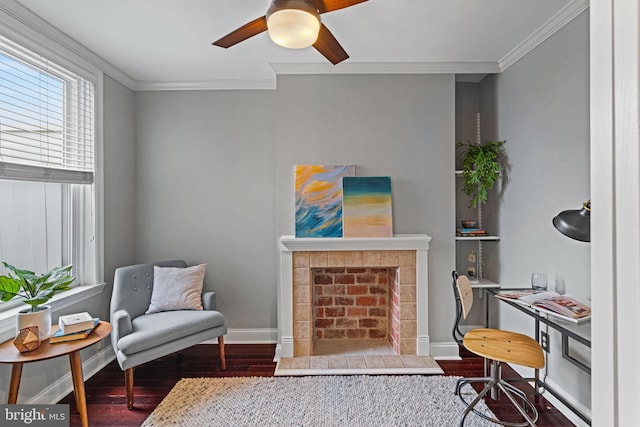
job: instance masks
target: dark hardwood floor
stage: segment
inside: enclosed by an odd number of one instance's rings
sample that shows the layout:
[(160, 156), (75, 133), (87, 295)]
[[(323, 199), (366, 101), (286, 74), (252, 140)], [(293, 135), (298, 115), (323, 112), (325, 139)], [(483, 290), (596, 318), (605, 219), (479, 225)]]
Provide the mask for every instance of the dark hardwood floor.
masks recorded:
[[(182, 352), (162, 358), (137, 368), (135, 372), (134, 410), (127, 410), (124, 394), (124, 374), (115, 361), (110, 364), (85, 382), (87, 404), (90, 426), (109, 426), (118, 427), (139, 426), (148, 416), (181, 378), (188, 377), (257, 376), (272, 376), (276, 366), (273, 360), (275, 345), (226, 345), (227, 370), (220, 372), (217, 345), (198, 345)], [(438, 361), (446, 375), (473, 377), (482, 376), (483, 364), (482, 359), (463, 353), (463, 359), (458, 361)], [(574, 425), (541, 396), (533, 397), (533, 391), (531, 387), (524, 386), (540, 413), (538, 427), (565, 426)], [(496, 401), (488, 400), (488, 404), (497, 416), (506, 419), (511, 413), (508, 404), (504, 400)], [(75, 406), (73, 394), (69, 394), (58, 403), (70, 404), (71, 426), (79, 426), (80, 422)], [(506, 366), (503, 371), (505, 376), (516, 376), (515, 372)]]

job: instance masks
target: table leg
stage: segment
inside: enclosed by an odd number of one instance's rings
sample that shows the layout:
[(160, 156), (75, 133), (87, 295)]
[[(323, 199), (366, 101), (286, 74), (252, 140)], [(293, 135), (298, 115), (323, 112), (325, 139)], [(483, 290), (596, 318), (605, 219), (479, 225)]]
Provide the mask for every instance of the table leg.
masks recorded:
[(84, 427), (89, 427), (88, 418), (84, 385), (84, 382), (82, 368), (82, 364), (79, 351), (75, 351), (69, 354), (69, 357), (74, 388), (77, 409), (80, 415), (81, 425)]
[(12, 368), (10, 384), (8, 398), (8, 404), (16, 404), (17, 400), (23, 365), (23, 363), (13, 363)]

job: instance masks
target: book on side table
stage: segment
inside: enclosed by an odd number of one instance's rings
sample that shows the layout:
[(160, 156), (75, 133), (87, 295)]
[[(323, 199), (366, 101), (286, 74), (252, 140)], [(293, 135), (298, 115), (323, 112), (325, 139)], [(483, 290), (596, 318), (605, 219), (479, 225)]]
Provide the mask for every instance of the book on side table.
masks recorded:
[(496, 295), (498, 298), (509, 301), (532, 308), (551, 315), (579, 324), (590, 320), (591, 316), (591, 308), (589, 302), (574, 295), (568, 294), (562, 295), (554, 291), (524, 290), (518, 290), (516, 291), (503, 291)]
[(83, 331), (89, 329), (93, 327), (94, 320), (92, 316), (87, 312), (82, 312), (66, 315), (60, 315), (58, 321), (58, 325), (63, 334), (70, 334), (76, 332)]
[(50, 336), (49, 343), (58, 343), (76, 340), (87, 338), (92, 331), (100, 322), (99, 318), (92, 318), (92, 322), (90, 328), (85, 329), (80, 331), (73, 332), (65, 334), (63, 330), (59, 328)]

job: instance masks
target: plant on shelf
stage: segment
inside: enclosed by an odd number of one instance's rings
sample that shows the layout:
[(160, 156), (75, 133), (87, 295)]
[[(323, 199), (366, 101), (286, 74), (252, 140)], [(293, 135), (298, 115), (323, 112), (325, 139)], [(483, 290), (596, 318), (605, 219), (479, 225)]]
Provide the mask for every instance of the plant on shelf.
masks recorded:
[(56, 267), (45, 273), (38, 275), (31, 271), (19, 269), (3, 261), (2, 265), (10, 271), (9, 275), (0, 276), (0, 300), (6, 302), (17, 296), (22, 298), (26, 304), (31, 306), (30, 311), (37, 312), (40, 305), (45, 303), (54, 296), (57, 292), (70, 289), (70, 284), (76, 279), (71, 274), (72, 266)]
[(463, 153), (463, 192), (472, 197), (469, 206), (474, 208), (479, 204), (486, 204), (488, 192), (493, 188), (499, 177), (502, 170), (499, 160), (503, 150), (503, 144), (507, 141), (485, 141), (480, 143), (466, 143), (458, 142), (456, 148), (465, 150)]

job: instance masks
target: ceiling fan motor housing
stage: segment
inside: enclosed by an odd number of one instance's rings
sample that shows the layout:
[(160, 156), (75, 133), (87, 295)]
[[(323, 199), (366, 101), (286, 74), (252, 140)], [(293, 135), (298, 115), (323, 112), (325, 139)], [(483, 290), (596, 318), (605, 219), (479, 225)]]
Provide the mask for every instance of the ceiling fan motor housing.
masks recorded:
[(289, 48), (304, 48), (312, 45), (316, 42), (319, 33), (321, 20), (318, 10), (308, 2), (304, 0), (274, 0), (266, 13), (267, 25), (270, 38), (277, 44)]

